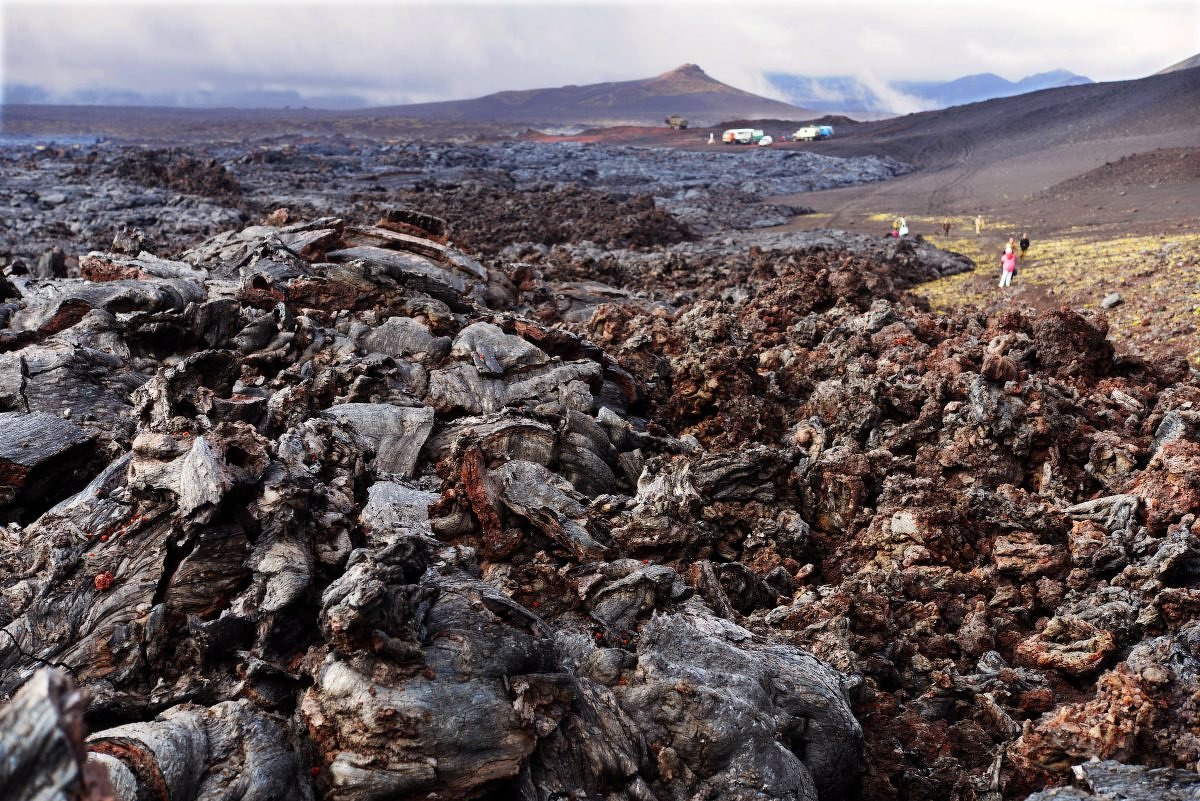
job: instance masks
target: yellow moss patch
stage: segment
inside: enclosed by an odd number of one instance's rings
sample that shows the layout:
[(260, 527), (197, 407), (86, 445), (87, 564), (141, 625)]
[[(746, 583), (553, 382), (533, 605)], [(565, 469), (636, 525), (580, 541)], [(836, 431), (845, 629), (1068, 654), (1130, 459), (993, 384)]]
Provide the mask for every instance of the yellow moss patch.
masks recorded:
[(921, 286), (916, 290), (928, 299), (932, 308), (943, 313), (969, 304), (993, 311), (1024, 295), (1028, 303), (1030, 290), (1043, 294), (1048, 302), (1060, 301), (1076, 308), (1100, 310), (1102, 299), (1111, 292), (1121, 293), (1122, 303), (1105, 312), (1110, 325), (1110, 338), (1118, 343), (1124, 341), (1140, 352), (1159, 350), (1165, 345), (1186, 353), (1194, 365), (1200, 366), (1200, 349), (1196, 348), (1196, 317), (1200, 312), (1200, 234), (1098, 237), (1094, 228), (1087, 236), (1072, 232), (1042, 241), (1034, 239), (1025, 261), (1021, 263), (1011, 290), (998, 288), (1000, 254), (995, 238), (981, 237), (925, 237), (936, 245), (968, 255), (978, 265), (975, 273), (947, 277)]

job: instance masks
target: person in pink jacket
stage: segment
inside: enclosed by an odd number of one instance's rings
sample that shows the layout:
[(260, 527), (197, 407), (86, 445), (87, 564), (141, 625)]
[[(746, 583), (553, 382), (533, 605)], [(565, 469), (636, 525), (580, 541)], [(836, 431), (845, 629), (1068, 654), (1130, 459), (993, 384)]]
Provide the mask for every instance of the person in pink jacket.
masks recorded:
[(1016, 270), (1016, 254), (1011, 246), (1006, 246), (1005, 252), (1001, 260), (1001, 275), (999, 285), (1002, 288), (1010, 285)]

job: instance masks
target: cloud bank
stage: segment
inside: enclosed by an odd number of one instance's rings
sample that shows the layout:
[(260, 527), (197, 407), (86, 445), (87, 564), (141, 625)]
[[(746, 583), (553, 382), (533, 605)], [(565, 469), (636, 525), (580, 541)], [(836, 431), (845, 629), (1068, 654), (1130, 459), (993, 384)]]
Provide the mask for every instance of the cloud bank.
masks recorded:
[(714, 77), (741, 88), (779, 98), (763, 74), (855, 75), (883, 93), (887, 81), (948, 79), (988, 71), (1012, 79), (1061, 67), (1100, 81), (1141, 77), (1194, 54), (1200, 40), (1200, 5), (1190, 0), (1059, 2), (827, 2), (732, 4), (682, 3), (383, 3), (14, 2), (6, 0), (0, 8), (3, 31), (3, 84), (40, 87), (52, 98), (79, 92), (127, 91), (167, 98), (218, 97), (232, 93), (278, 93), (297, 98), (356, 98), (371, 106), (467, 98), (502, 90), (644, 78), (693, 61)]

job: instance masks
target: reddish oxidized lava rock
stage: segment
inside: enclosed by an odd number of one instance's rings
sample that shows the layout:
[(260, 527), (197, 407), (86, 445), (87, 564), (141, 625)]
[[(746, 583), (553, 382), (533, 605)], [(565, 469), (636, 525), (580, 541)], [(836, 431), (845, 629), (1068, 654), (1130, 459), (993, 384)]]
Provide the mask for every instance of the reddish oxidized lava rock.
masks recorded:
[[(166, 760), (129, 768), (135, 776), (199, 777), (195, 792), (218, 800), (233, 792), (234, 762), (272, 766), (253, 778), (258, 799), (308, 798), (319, 788), (345, 798), (512, 795), (586, 792), (624, 801), (700, 797), (996, 799), (1067, 781), (1073, 765), (1092, 756), (1183, 768), (1200, 759), (1195, 702), (1200, 563), (1194, 517), (1200, 390), (1185, 374), (1114, 354), (1101, 321), (1070, 311), (934, 317), (905, 288), (958, 262), (917, 242), (889, 246), (834, 232), (760, 248), (692, 241), (661, 252), (611, 252), (596, 262), (564, 246), (523, 265), (483, 264), (451, 248), (436, 221), (409, 214), (389, 228), (329, 219), (252, 228), (203, 243), (179, 267), (124, 258), (143, 279), (38, 288), (12, 316), (21, 363), (0, 362), (35, 407), (69, 386), (93, 404), (73, 417), (109, 462), (79, 467), (64, 503), (10, 511), (20, 531), (0, 540), (0, 578), (16, 644), (0, 643), (0, 693), (51, 659), (68, 661), (107, 718), (134, 722), (99, 735), (114, 759)], [(119, 569), (122, 585), (90, 606), (70, 603), (82, 577)], [(112, 530), (113, 521), (131, 521), (118, 540), (82, 559), (88, 535)], [(27, 367), (56, 364), (52, 377)]]
[(1177, 520), (1185, 514), (1200, 512), (1200, 442), (1177, 439), (1165, 443), (1158, 450), (1142, 472), (1132, 482), (1130, 491), (1143, 498), (1147, 522), (1152, 525), (1164, 525)]
[(1083, 675), (1097, 671), (1107, 656), (1115, 650), (1116, 644), (1112, 633), (1098, 629), (1079, 617), (1055, 617), (1051, 619), (1041, 631), (1018, 644), (1015, 652), (1019, 662), (1039, 668), (1054, 669), (1073, 675)]

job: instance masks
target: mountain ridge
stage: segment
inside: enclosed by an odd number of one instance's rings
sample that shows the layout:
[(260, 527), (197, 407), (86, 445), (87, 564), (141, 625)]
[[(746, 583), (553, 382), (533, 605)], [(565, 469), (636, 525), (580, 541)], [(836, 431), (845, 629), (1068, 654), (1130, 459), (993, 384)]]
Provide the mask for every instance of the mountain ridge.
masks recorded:
[(876, 81), (851, 75), (817, 77), (774, 72), (765, 74), (767, 79), (791, 103), (824, 111), (892, 113), (896, 114), (944, 108), (1051, 88), (1094, 83), (1091, 79), (1062, 69), (1027, 76), (1017, 81), (1010, 81), (993, 73), (977, 73), (946, 81)]
[(1161, 75), (1178, 71), (1200, 67), (1200, 53), (1197, 54), (1167, 67), (1154, 74)]
[(530, 123), (583, 124), (659, 123), (669, 113), (695, 116), (694, 123), (709, 124), (731, 117), (752, 117), (769, 116), (802, 119), (813, 115), (811, 110), (754, 94), (714, 79), (696, 64), (688, 63), (666, 72), (644, 79), (519, 90), (508, 90), (470, 99), (381, 107), (372, 111), (384, 115), (413, 117), (426, 119), (526, 121)]
[[(563, 123), (562, 115), (577, 112), (579, 124), (657, 123), (665, 114), (705, 114), (699, 125), (730, 118), (773, 118), (806, 119), (828, 113), (885, 116), (932, 110), (1053, 88), (1094, 83), (1091, 79), (1064, 69), (1041, 72), (1012, 81), (990, 72), (972, 74), (945, 81), (880, 81), (855, 75), (811, 76), (779, 72), (766, 72), (763, 76), (786, 100), (761, 96), (715, 80), (696, 63), (688, 63), (649, 78), (500, 91), (474, 98), (378, 106), (352, 91), (306, 95), (291, 89), (250, 89), (233, 92), (200, 90), (148, 94), (115, 88), (86, 89), (62, 94), (34, 84), (13, 83), (0, 86), (0, 105), (95, 106), (194, 109), (239, 109), (379, 112), (386, 115), (409, 114), (417, 118), (468, 121), (496, 120)], [(1200, 67), (1199, 53), (1154, 73), (1158, 75)], [(612, 116), (631, 104), (624, 119)], [(543, 120), (526, 119), (542, 114), (552, 118)]]
[[(474, 98), (399, 105), (353, 107), (353, 95), (337, 96), (338, 108), (323, 109), (312, 107), (296, 92), (242, 93), (248, 97), (286, 99), (283, 110), (310, 111), (317, 114), (339, 110), (382, 117), (396, 117), (466, 123), (499, 122), (531, 125), (586, 126), (631, 124), (660, 125), (666, 116), (678, 114), (689, 117), (693, 125), (709, 125), (731, 118), (774, 118), (802, 120), (817, 116), (814, 111), (753, 93), (716, 80), (695, 63), (687, 63), (666, 72), (642, 79), (526, 89), (505, 90)], [(228, 108), (238, 110), (279, 110), (279, 104), (246, 107), (238, 104), (215, 105), (207, 101), (227, 97), (211, 95), (148, 96), (116, 91), (85, 93), (75, 103), (63, 103), (37, 86), (5, 85), (3, 106), (107, 106), (185, 111), (189, 109), (177, 101), (190, 96), (201, 101), (194, 108)]]

